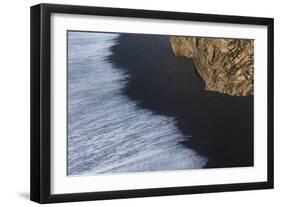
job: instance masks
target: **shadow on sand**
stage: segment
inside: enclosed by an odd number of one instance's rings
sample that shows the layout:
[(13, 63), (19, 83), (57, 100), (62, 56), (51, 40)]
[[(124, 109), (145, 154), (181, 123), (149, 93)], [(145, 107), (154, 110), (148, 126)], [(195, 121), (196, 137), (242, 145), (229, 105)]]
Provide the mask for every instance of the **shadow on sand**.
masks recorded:
[(168, 36), (131, 34), (122, 34), (119, 39), (119, 44), (113, 47), (113, 54), (110, 59), (118, 67), (123, 69), (130, 77), (124, 92), (125, 95), (138, 102), (140, 107), (152, 110), (156, 113), (168, 116), (176, 117), (177, 125), (182, 132), (187, 135), (192, 135), (192, 139), (182, 143), (184, 145), (195, 150), (200, 154), (207, 157), (209, 161), (205, 167), (208, 168), (253, 166), (253, 96), (243, 97), (235, 97), (212, 92), (204, 91), (204, 86), (202, 81), (196, 72), (192, 61), (182, 57), (174, 57), (170, 45)]

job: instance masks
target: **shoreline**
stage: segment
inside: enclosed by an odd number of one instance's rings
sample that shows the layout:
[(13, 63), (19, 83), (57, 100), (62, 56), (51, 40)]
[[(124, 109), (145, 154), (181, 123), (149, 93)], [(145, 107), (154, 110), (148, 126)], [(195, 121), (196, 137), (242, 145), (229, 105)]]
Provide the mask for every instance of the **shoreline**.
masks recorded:
[(236, 97), (220, 94), (216, 92), (209, 92), (204, 90), (203, 82), (197, 74), (192, 61), (183, 57), (174, 57), (169, 40), (169, 36), (133, 34), (122, 34), (118, 39), (118, 44), (112, 47), (113, 54), (109, 59), (115, 65), (129, 75), (124, 93), (129, 98), (136, 101), (141, 108), (149, 109), (158, 114), (176, 117), (177, 127), (187, 136), (192, 135), (192, 139), (182, 142), (182, 144), (196, 151), (199, 155), (206, 156), (209, 160), (205, 168), (238, 167), (253, 166), (253, 96), (241, 97)]
[[(69, 109), (68, 152), (68, 175), (86, 174), (99, 174), (154, 171), (163, 171), (193, 169), (198, 169), (203, 168), (207, 161), (204, 157), (198, 155), (195, 151), (185, 147), (180, 143), (186, 139), (186, 136), (179, 130), (173, 117), (157, 115), (151, 110), (138, 107), (136, 102), (122, 93), (128, 76), (109, 61), (108, 57), (112, 54), (111, 50), (112, 46), (116, 44), (118, 35), (114, 34), (103, 34), (76, 32), (69, 35), (69, 91)], [(77, 54), (75, 51), (81, 51)]]

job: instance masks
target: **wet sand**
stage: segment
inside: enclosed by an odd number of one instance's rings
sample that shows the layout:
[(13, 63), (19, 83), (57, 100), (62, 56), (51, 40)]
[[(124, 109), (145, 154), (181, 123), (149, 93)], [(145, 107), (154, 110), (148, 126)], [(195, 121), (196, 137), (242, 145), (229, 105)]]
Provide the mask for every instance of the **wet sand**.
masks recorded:
[(140, 107), (151, 110), (158, 114), (176, 117), (177, 127), (186, 135), (192, 135), (192, 139), (182, 142), (182, 144), (194, 150), (199, 154), (208, 157), (208, 162), (205, 168), (236, 167), (253, 166), (253, 96), (243, 97), (237, 97), (225, 95), (214, 92), (209, 92), (204, 90), (204, 83), (196, 72), (192, 60), (182, 57), (174, 57), (170, 45), (168, 36), (131, 34), (122, 34), (119, 38), (119, 44), (113, 47), (113, 54), (110, 58), (111, 62), (126, 72), (129, 76), (126, 86), (123, 92), (129, 98), (137, 102)]

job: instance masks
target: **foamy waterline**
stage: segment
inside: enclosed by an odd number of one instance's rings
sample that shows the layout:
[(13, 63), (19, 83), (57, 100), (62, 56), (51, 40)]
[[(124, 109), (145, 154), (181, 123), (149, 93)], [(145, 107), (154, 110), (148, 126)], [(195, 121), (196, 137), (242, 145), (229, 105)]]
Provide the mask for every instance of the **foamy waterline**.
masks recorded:
[(91, 175), (101, 173), (111, 173), (134, 172), (175, 170), (181, 170), (201, 168), (206, 164), (207, 159), (197, 154), (194, 150), (187, 148), (180, 143), (189, 139), (176, 126), (175, 118), (156, 114), (152, 111), (140, 108), (135, 101), (131, 100), (122, 93), (125, 86), (128, 75), (111, 63), (108, 59), (112, 53), (111, 49), (118, 41), (119, 34), (80, 32), (69, 32), (68, 35), (68, 175)]

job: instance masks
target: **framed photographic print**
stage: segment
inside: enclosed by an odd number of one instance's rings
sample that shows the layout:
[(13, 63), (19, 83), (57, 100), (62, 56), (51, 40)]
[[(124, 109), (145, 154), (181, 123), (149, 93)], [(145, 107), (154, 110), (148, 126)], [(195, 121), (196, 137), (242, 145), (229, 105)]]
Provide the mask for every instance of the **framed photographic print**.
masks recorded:
[(273, 19), (267, 18), (217, 15), (80, 6), (42, 4), (31, 7), (31, 200), (42, 203), (94, 200), (231, 191), (273, 188)]

